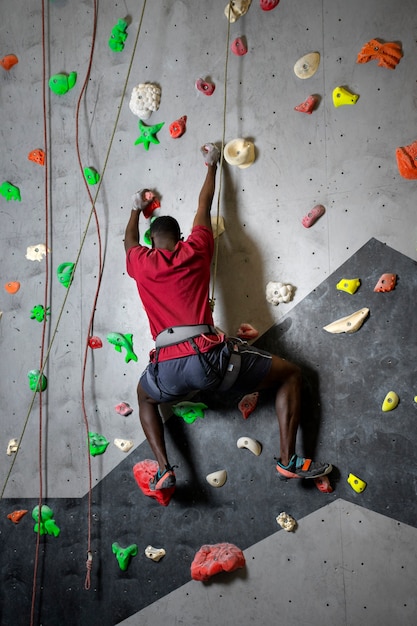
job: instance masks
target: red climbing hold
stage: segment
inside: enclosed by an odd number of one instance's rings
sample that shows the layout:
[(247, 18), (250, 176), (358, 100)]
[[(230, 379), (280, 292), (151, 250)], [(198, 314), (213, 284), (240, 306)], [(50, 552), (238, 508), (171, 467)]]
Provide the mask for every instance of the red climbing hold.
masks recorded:
[(206, 581), (212, 576), (223, 571), (230, 572), (245, 566), (245, 558), (243, 553), (239, 548), (232, 544), (228, 543), (221, 543), (212, 545), (203, 545), (196, 554), (191, 565), (191, 576), (193, 580)]
[(18, 524), (23, 517), (28, 513), (28, 510), (16, 510), (11, 513), (7, 515), (7, 518), (13, 522), (14, 524)]
[(181, 137), (184, 133), (186, 129), (186, 126), (187, 116), (183, 116), (171, 123), (169, 127), (169, 131), (172, 138), (177, 138)]
[(157, 208), (160, 208), (160, 202), (155, 196), (149, 203), (142, 211), (145, 218), (149, 218), (152, 214)]
[(88, 339), (88, 344), (90, 348), (95, 349), (101, 348), (103, 345), (101, 339), (97, 336), (90, 336), (89, 341)]
[(158, 469), (158, 465), (156, 461), (146, 459), (138, 463), (133, 468), (133, 473), (136, 481), (139, 487), (144, 494), (145, 495), (156, 499), (162, 506), (168, 506), (169, 503), (175, 490), (175, 486), (170, 488), (151, 490), (149, 487), (149, 482), (154, 476)]
[(250, 415), (256, 408), (259, 397), (259, 392), (255, 392), (250, 394), (245, 395), (239, 402), (238, 407), (242, 414), (244, 419), (247, 419)]
[(273, 9), (278, 5), (280, 0), (260, 0), (260, 8), (264, 11), (269, 11)]
[(295, 106), (294, 109), (299, 112), (302, 112), (308, 114), (312, 114), (313, 111), (318, 101), (318, 97), (314, 95), (310, 95), (304, 102), (299, 105)]
[(319, 491), (326, 493), (332, 493), (333, 489), (330, 483), (329, 477), (325, 475), (324, 476), (318, 477), (314, 479), (315, 484)]
[(232, 42), (231, 46), (231, 50), (234, 54), (238, 56), (242, 56), (246, 54), (248, 50), (247, 48), (246, 39), (243, 37), (238, 37)]
[(215, 84), (208, 81), (204, 81), (201, 77), (196, 81), (195, 85), (197, 89), (203, 93), (208, 96), (212, 95), (215, 89)]

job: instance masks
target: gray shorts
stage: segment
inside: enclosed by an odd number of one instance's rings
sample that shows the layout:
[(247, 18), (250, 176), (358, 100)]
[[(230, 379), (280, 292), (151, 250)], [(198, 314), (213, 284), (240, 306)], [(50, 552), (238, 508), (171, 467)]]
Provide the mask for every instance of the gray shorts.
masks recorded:
[[(216, 390), (221, 384), (229, 361), (230, 351), (230, 343), (225, 342), (204, 353), (156, 363), (152, 362), (148, 364), (139, 381), (145, 392), (157, 402), (170, 402), (175, 401), (193, 391), (201, 391)], [(237, 340), (238, 349), (241, 356), (241, 363), (238, 377), (232, 386), (223, 393), (244, 395), (254, 391), (269, 372), (272, 360), (271, 354), (246, 343)]]

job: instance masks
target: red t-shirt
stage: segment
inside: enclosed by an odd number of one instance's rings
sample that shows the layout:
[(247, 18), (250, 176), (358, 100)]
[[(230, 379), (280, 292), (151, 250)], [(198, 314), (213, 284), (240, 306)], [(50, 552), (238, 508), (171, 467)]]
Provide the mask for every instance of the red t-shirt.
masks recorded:
[[(205, 226), (195, 226), (186, 241), (179, 241), (173, 251), (162, 249), (153, 249), (140, 245), (130, 248), (127, 252), (127, 273), (136, 281), (139, 295), (148, 318), (153, 339), (163, 330), (172, 326), (203, 324), (214, 324), (209, 301), (210, 272), (214, 245), (212, 232)], [(196, 354), (189, 342), (183, 343), (161, 349), (159, 356), (160, 361)], [(195, 340), (201, 351), (207, 351), (220, 340), (210, 335), (210, 338), (199, 337)]]

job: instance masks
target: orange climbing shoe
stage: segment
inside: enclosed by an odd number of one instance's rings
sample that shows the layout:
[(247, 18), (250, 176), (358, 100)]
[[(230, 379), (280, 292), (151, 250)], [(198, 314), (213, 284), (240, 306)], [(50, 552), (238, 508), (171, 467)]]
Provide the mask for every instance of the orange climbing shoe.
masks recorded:
[(310, 459), (307, 459), (303, 457), (298, 457), (295, 453), (291, 458), (289, 463), (286, 467), (281, 463), (279, 459), (275, 459), (277, 462), (276, 468), (280, 476), (279, 477), (283, 480), (295, 478), (317, 478), (329, 474), (332, 470), (332, 465), (327, 463), (315, 462)]
[(166, 465), (165, 470), (161, 471), (159, 468), (153, 477), (149, 482), (149, 489), (153, 491), (155, 490), (168, 489), (176, 486), (176, 479), (173, 466)]

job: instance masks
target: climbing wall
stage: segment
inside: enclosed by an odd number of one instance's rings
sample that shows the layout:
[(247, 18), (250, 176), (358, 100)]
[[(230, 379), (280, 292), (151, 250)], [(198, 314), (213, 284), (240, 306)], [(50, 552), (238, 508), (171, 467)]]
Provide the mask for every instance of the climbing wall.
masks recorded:
[[(115, 624), (218, 623), (223, 615), (247, 625), (261, 615), (263, 623), (275, 623), (278, 612), (290, 623), (383, 623), (388, 618), (412, 625), (416, 608), (410, 587), (397, 582), (415, 579), (415, 458), (413, 446), (415, 323), (412, 315), (417, 237), (414, 200), (413, 166), (399, 170), (395, 150), (415, 142), (415, 7), (411, 0), (334, 2), (284, 1), (268, 12), (255, 0), (245, 15), (229, 25), (224, 2), (100, 2), (73, 3), (57, 0), (32, 8), (20, 0), (4, 1), (0, 54), (0, 93), (3, 152), (0, 177), (1, 444), (2, 623), (22, 623)], [(280, 483), (273, 466), (279, 443), (271, 397), (262, 398), (254, 414), (244, 422), (235, 398), (207, 399), (207, 416), (190, 425), (173, 416), (166, 423), (171, 462), (177, 463), (178, 490), (167, 508), (142, 495), (131, 469), (151, 454), (139, 425), (135, 386), (153, 344), (134, 284), (125, 272), (123, 234), (130, 212), (130, 197), (138, 188), (150, 186), (161, 200), (157, 214), (169, 213), (179, 219), (184, 235), (189, 232), (206, 168), (199, 150), (203, 142), (229, 143), (241, 139), (254, 145), (255, 160), (246, 170), (224, 161), (212, 213), (224, 216), (226, 231), (219, 239), (214, 312), (216, 324), (232, 335), (244, 321), (260, 330), (259, 345), (301, 363), (305, 375), (303, 431), (298, 444), (307, 452), (335, 463), (332, 494), (321, 494), (314, 485)], [(247, 567), (207, 585), (190, 580), (190, 563), (202, 544), (228, 541), (244, 550)], [(161, 91), (159, 108), (143, 123), (156, 128), (146, 151), (138, 118), (128, 107), (133, 88), (140, 83), (154, 83)], [(371, 309), (368, 319), (356, 334), (330, 335), (322, 327), (363, 307)], [(357, 64), (358, 53), (374, 38), (394, 43), (385, 68), (377, 57)], [(274, 306), (265, 300), (265, 286), (271, 280), (295, 286), (294, 300)], [(295, 76), (294, 63), (312, 51), (320, 53), (318, 71), (307, 80)], [(40, 502), (50, 507), (52, 516), (40, 537), (34, 532), (33, 508)], [(111, 333), (133, 337), (134, 360), (126, 363), (126, 348), (119, 353), (106, 337)], [(139, 546), (126, 571), (121, 570), (111, 545)], [(383, 272), (395, 272), (398, 284), (390, 294), (372, 291)], [(259, 458), (235, 446), (239, 436), (252, 437), (263, 444)], [(299, 521), (295, 534), (280, 530), (274, 518), (285, 510)], [(97, 433), (110, 442), (103, 454), (90, 455), (87, 432)], [(229, 479), (220, 490), (208, 486), (205, 475), (226, 467)], [(341, 278), (360, 278), (361, 286), (354, 296), (335, 289)], [(392, 389), (401, 399), (393, 413), (381, 412), (382, 399)], [(324, 205), (325, 213), (308, 229), (301, 222), (316, 204)], [(334, 106), (333, 90), (343, 87), (357, 102)], [(178, 139), (169, 135), (170, 124), (186, 115), (186, 132)], [(148, 544), (167, 550), (158, 563), (143, 556)], [(368, 484), (360, 494), (346, 481), (350, 473)], [(229, 49), (238, 36), (248, 47), (241, 57)], [(113, 444), (115, 437), (134, 442), (127, 454)], [(312, 114), (293, 109), (314, 95)], [(44, 166), (27, 156), (40, 148), (47, 155)], [(17, 524), (6, 516), (17, 509), (29, 511)], [(211, 96), (196, 88), (197, 80), (215, 87)], [(40, 369), (47, 385), (42, 394), (36, 391)], [(115, 409), (125, 401), (134, 411), (124, 416)], [(96, 184), (83, 173), (87, 167), (101, 176)], [(87, 342), (92, 335), (102, 340), (100, 349)], [(315, 606), (316, 622), (304, 606)], [(371, 580), (375, 595), (365, 596)], [(141, 238), (150, 223), (141, 222)], [(391, 571), (384, 565), (388, 549)], [(8, 443), (17, 438), (17, 451)]]

